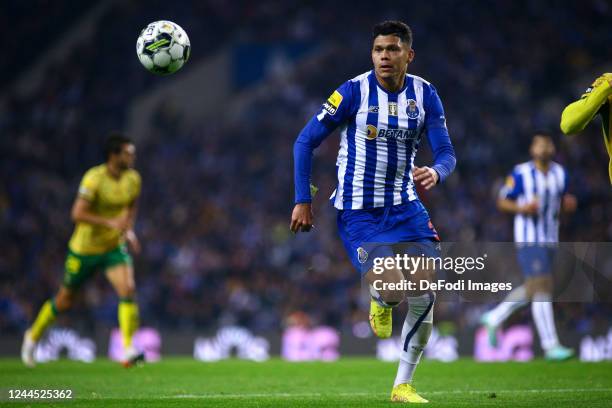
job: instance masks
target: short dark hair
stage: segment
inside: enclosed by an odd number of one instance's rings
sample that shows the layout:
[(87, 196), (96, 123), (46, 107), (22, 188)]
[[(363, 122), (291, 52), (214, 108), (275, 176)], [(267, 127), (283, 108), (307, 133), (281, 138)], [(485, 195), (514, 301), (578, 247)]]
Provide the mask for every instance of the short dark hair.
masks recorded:
[(536, 138), (540, 138), (547, 139), (554, 145), (557, 146), (559, 141), (555, 134), (552, 132), (546, 129), (537, 129), (531, 133), (531, 137), (530, 144), (533, 144), (536, 139)]
[(554, 142), (556, 140), (555, 139), (550, 131), (546, 129), (537, 129), (532, 132), (532, 141), (537, 137), (542, 137), (547, 138)]
[(406, 24), (400, 21), (394, 20), (388, 20), (377, 24), (373, 27), (372, 36), (373, 39), (380, 35), (394, 35), (400, 38), (402, 42), (406, 43), (410, 48), (412, 45), (412, 31), (410, 27)]
[(109, 160), (110, 156), (117, 153), (121, 152), (123, 145), (128, 144), (134, 143), (127, 137), (123, 134), (119, 132), (111, 132), (106, 138), (104, 146), (104, 150), (105, 160)]

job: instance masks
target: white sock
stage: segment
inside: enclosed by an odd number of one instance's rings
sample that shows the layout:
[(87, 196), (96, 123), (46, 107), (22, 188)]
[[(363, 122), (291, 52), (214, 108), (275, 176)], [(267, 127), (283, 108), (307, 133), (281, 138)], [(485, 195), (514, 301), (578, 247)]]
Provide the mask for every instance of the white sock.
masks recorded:
[(395, 304), (387, 304), (382, 298), (379, 293), (376, 289), (374, 289), (372, 285), (369, 285), (369, 291), (372, 298), (374, 300), (382, 307), (385, 308), (391, 308), (395, 307), (399, 305), (399, 303)]
[(559, 343), (554, 320), (553, 306), (551, 300), (551, 295), (547, 293), (540, 293), (534, 294), (531, 307), (534, 321), (540, 338), (542, 349), (547, 350), (559, 345)]
[(524, 286), (519, 286), (510, 292), (502, 302), (493, 309), (487, 313), (488, 324), (494, 326), (499, 326), (513, 313), (524, 306), (528, 303), (526, 296), (526, 290)]
[(409, 309), (403, 326), (400, 345), (402, 349), (400, 352), (400, 360), (394, 386), (405, 383), (411, 383), (414, 372), (430, 336), (433, 325), (433, 307), (435, 300), (435, 294), (432, 292), (420, 296), (407, 298)]
[(398, 368), (396, 376), (394, 383), (394, 387), (400, 384), (404, 384), (412, 382), (413, 375), (415, 370), (416, 370), (417, 364), (410, 363), (400, 359)]

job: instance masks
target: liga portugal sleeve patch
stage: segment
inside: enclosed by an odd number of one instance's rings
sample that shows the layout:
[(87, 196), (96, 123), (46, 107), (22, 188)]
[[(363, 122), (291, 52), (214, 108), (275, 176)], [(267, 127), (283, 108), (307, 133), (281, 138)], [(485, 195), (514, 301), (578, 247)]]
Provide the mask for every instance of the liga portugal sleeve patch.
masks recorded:
[(343, 99), (343, 97), (336, 89), (323, 105), (324, 110), (328, 112), (331, 115), (335, 115)]

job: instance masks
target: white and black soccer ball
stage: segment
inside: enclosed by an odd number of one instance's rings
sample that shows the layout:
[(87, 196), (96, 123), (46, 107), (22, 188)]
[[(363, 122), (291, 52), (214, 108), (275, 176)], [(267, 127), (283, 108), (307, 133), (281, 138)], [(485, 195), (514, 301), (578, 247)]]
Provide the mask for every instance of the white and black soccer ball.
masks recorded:
[(138, 58), (144, 67), (151, 72), (160, 75), (169, 75), (179, 70), (188, 60), (191, 52), (189, 39), (185, 31), (178, 25), (170, 21), (161, 20), (151, 23), (141, 31), (140, 35), (137, 40), (136, 50)]

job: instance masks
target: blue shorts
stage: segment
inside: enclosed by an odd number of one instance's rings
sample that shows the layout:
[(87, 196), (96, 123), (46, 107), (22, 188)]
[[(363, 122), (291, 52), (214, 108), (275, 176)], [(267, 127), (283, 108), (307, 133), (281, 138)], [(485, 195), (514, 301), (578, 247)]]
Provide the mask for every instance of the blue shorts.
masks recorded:
[(522, 244), (517, 250), (518, 262), (522, 270), (525, 277), (532, 277), (548, 275), (552, 273), (553, 262), (556, 255), (556, 248), (550, 246), (545, 244), (540, 245), (536, 244)]
[[(337, 221), (339, 233), (351, 261), (355, 268), (362, 274), (366, 273), (371, 267), (372, 260), (376, 257), (387, 256), (393, 256), (394, 252), (391, 245), (406, 242), (436, 242), (440, 240), (425, 208), (419, 200), (415, 200), (406, 203), (389, 207), (355, 210), (338, 210)], [(430, 253), (436, 249), (432, 248), (421, 248), (427, 256), (439, 255)], [(383, 243), (389, 245), (379, 245)]]

